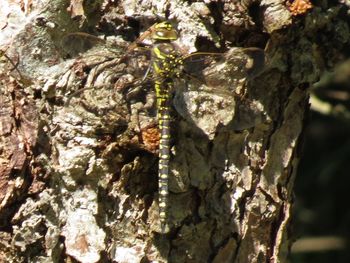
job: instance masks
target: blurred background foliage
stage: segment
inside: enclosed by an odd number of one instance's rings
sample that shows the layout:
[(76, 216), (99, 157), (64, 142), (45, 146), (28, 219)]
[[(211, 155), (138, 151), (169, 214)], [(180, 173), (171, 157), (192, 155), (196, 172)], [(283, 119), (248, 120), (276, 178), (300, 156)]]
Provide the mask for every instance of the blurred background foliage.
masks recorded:
[(306, 125), (304, 141), (304, 147), (295, 184), (295, 198), (293, 232), (296, 242), (292, 248), (291, 262), (296, 263), (346, 263), (350, 262), (350, 248), (349, 244), (350, 230), (350, 173), (349, 169), (350, 159), (350, 60), (347, 60), (335, 68), (334, 72), (324, 74), (320, 81), (311, 88), (311, 110)]

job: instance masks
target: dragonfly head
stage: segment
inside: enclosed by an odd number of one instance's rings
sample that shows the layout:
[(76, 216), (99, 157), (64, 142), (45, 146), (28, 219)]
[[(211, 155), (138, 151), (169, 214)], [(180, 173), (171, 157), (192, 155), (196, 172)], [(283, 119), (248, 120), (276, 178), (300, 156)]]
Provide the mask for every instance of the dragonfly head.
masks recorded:
[(170, 22), (166, 21), (162, 22), (161, 22), (155, 25), (154, 31), (152, 33), (151, 37), (153, 40), (162, 41), (172, 41), (177, 39), (178, 38), (178, 34), (176, 30)]

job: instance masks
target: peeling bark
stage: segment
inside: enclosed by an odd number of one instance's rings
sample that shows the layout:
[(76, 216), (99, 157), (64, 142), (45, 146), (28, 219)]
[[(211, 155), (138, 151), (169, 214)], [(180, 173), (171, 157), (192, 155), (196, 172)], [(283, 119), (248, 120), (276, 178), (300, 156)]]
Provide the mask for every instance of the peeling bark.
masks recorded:
[[(29, 183), (33, 178), (28, 179), (28, 170), (29, 162), (32, 157), (32, 149), (36, 143), (38, 131), (38, 122), (37, 113), (32, 99), (22, 90), (24, 88), (13, 78), (1, 73), (1, 85), (0, 98), (1, 110), (0, 114), (1, 118), (0, 129), (1, 141), (0, 194), (0, 213), (2, 214), (0, 226), (6, 227), (14, 212), (14, 204), (20, 200), (23, 201), (21, 195), (28, 190)], [(35, 182), (32, 182), (34, 187)]]
[[(301, 139), (308, 109), (308, 87), (318, 80), (323, 71), (330, 68), (341, 59), (342, 49), (349, 41), (348, 25), (344, 17), (339, 16), (347, 7), (341, 4), (300, 9), (297, 4), (288, 5), (283, 1), (205, 1), (201, 2), (169, 1), (98, 1), (93, 5), (79, 1), (34, 1), (24, 10), (10, 1), (4, 1), (0, 22), (3, 36), (0, 43), (7, 57), (14, 61), (18, 60), (17, 70), (10, 70), (14, 63), (4, 60), (1, 65), (1, 120), (0, 213), (1, 217), (0, 262), (58, 262), (72, 260), (82, 262), (286, 262), (291, 241), (289, 230), (291, 215), (293, 183), (300, 155)], [(206, 86), (193, 79), (178, 83), (179, 90), (174, 97), (173, 144), (171, 162), (169, 223), (171, 232), (160, 236), (157, 197), (157, 137), (154, 98), (151, 85), (141, 81), (149, 63), (147, 52), (132, 58), (126, 57), (126, 48), (137, 35), (136, 30), (145, 30), (157, 20), (166, 18), (176, 22), (180, 33), (179, 46), (183, 52), (223, 50), (223, 59), (214, 62), (201, 73)], [(115, 48), (110, 50), (102, 46), (105, 42), (80, 33), (92, 46), (83, 44), (73, 51), (66, 44), (78, 44), (71, 32), (84, 31), (107, 35), (107, 43), (114, 42)], [(250, 64), (254, 49), (240, 49), (234, 46), (265, 48), (265, 69), (255, 71), (256, 64), (248, 75), (242, 73)], [(334, 36), (329, 43), (329, 34)]]

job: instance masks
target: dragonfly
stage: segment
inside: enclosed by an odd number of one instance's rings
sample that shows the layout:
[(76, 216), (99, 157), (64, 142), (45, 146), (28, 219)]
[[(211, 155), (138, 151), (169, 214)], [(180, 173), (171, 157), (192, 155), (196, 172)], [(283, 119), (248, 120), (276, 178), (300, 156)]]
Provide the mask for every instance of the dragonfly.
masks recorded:
[[(183, 90), (195, 86), (201, 90), (195, 93), (196, 97), (201, 92), (215, 93), (220, 96), (232, 98), (236, 96), (235, 89), (240, 79), (246, 78), (250, 79), (259, 74), (262, 70), (265, 58), (264, 53), (261, 49), (253, 48), (247, 49), (237, 48), (225, 53), (197, 52), (187, 55), (183, 55), (179, 50), (175, 42), (179, 37), (179, 33), (169, 21), (164, 21), (153, 25), (126, 49), (125, 54), (117, 59), (114, 63), (125, 61), (141, 54), (146, 54), (146, 62), (142, 69), (143, 75), (139, 74), (136, 80), (127, 83), (132, 85), (136, 83), (140, 84), (153, 83), (156, 96), (156, 103), (159, 134), (158, 167), (158, 200), (160, 229), (160, 233), (164, 234), (169, 231), (168, 223), (169, 169), (171, 141), (171, 108), (173, 97), (174, 90)], [(189, 108), (191, 103), (182, 98), (175, 95), (174, 100), (178, 101), (176, 109), (183, 117), (188, 118), (189, 112), (182, 109)], [(144, 47), (143, 42), (145, 39), (149, 39), (154, 43), (147, 48)], [(218, 67), (225, 69), (220, 75), (216, 73)], [(225, 122), (221, 118), (215, 118), (219, 121)], [(206, 132), (210, 134), (214, 132), (211, 130)], [(215, 63), (215, 67), (208, 66)], [(188, 81), (181, 81), (181, 79), (188, 79)], [(234, 103), (233, 99), (228, 103)], [(95, 42), (100, 42), (100, 40), (95, 40)], [(186, 103), (188, 107), (182, 105)], [(201, 125), (200, 121), (196, 124)], [(141, 47), (141, 51), (137, 50)], [(248, 58), (252, 58), (251, 62)]]

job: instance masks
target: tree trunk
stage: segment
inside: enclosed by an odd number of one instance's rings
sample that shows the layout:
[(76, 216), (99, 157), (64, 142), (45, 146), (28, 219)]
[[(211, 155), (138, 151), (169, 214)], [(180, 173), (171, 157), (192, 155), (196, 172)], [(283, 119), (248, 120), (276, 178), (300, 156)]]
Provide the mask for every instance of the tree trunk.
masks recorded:
[[(3, 57), (1, 67), (1, 123), (0, 212), (1, 218), (0, 261), (11, 262), (286, 262), (291, 241), (289, 230), (291, 216), (293, 183), (300, 154), (302, 132), (308, 107), (308, 87), (319, 79), (321, 72), (340, 60), (342, 50), (349, 38), (345, 18), (338, 16), (345, 7), (341, 5), (311, 7), (307, 1), (249, 1), (205, 1), (201, 2), (167, 1), (97, 1), (92, 4), (77, 0), (57, 1), (29, 1), (21, 7), (9, 1), (3, 1), (1, 18)], [(167, 19), (176, 22), (181, 37), (177, 43), (183, 53), (218, 50), (224, 57), (211, 62), (198, 77), (180, 79), (173, 100), (168, 219), (169, 231), (161, 235), (158, 210), (157, 156), (158, 138), (153, 91), (148, 77), (141, 81), (149, 63), (148, 49), (127, 52), (126, 48), (140, 31), (144, 31), (155, 22)], [(105, 41), (85, 34), (70, 34), (78, 31), (108, 36), (107, 43), (115, 41), (116, 47), (111, 51), (102, 46)], [(251, 47), (265, 48), (265, 57), (262, 51)]]

